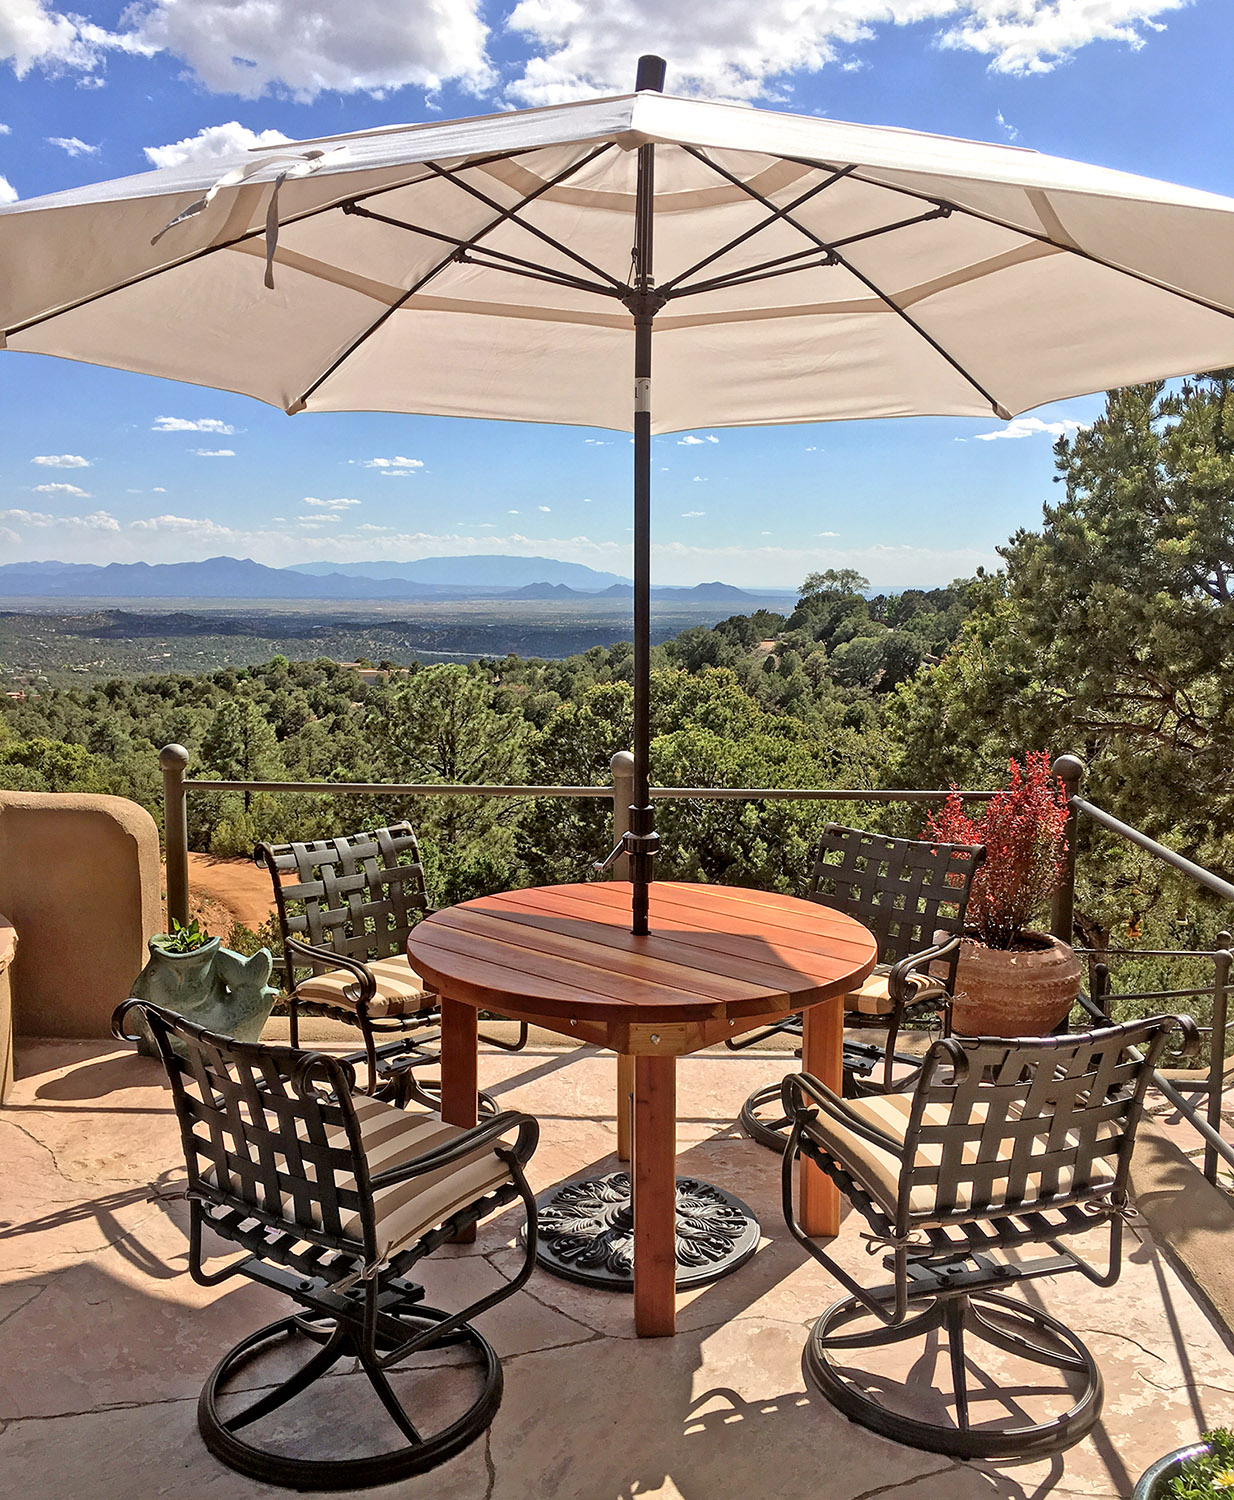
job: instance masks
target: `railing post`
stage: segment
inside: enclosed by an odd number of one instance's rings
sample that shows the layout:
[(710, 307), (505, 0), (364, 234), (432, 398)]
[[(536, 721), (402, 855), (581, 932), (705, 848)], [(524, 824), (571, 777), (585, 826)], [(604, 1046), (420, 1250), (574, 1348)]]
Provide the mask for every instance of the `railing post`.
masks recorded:
[[(612, 816), (613, 833), (612, 848), (630, 831), (630, 809), (634, 799), (634, 756), (629, 750), (621, 750), (614, 753), (611, 760), (613, 811)], [(626, 881), (631, 879), (630, 860), (629, 855), (624, 853), (616, 859), (612, 868), (612, 879)]]
[[(1223, 930), (1217, 936), (1218, 951), (1215, 956), (1215, 971), (1207, 1101), (1207, 1120), (1213, 1130), (1219, 1133), (1222, 1125), (1222, 1100), (1225, 1053), (1228, 987), (1233, 956), (1230, 951), (1231, 933)], [(1218, 1155), (1212, 1144), (1206, 1144), (1204, 1162), (1204, 1176), (1216, 1185), (1218, 1166)]]
[(163, 772), (167, 915), (169, 931), (174, 920), (186, 925), (189, 918), (188, 900), (187, 811), (184, 775), (189, 759), (188, 751), (180, 744), (169, 744), (160, 751), (159, 762)]
[(1066, 846), (1063, 875), (1052, 902), (1051, 921), (1051, 933), (1061, 941), (1071, 945), (1074, 933), (1074, 903), (1076, 856), (1076, 835), (1078, 816), (1070, 801), (1078, 794), (1080, 783), (1086, 768), (1083, 761), (1075, 755), (1065, 754), (1055, 760), (1050, 770), (1062, 782), (1068, 805), (1068, 814), (1065, 828)]

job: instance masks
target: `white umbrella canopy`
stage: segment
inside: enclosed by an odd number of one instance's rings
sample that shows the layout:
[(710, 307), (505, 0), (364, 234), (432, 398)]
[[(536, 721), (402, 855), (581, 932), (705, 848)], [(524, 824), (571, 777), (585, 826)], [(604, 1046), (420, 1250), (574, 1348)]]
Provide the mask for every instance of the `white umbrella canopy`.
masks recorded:
[[(0, 208), (0, 331), (9, 349), (52, 354), (245, 393), (290, 411), (364, 409), (631, 428), (631, 317), (621, 299), (630, 277), (638, 146), (655, 143), (655, 283), (671, 299), (655, 317), (656, 380), (652, 430), (916, 415), (1014, 415), (1048, 401), (1150, 377), (1182, 374), (1234, 362), (1234, 200), (998, 145), (744, 109), (642, 92), (626, 97), (267, 148), (215, 164), (166, 169)], [(277, 218), (272, 290), (262, 283), (271, 202)], [(160, 235), (172, 219), (213, 189), (208, 205)]]
[(49, 354), (245, 393), (289, 411), (375, 410), (597, 426), (634, 431), (634, 806), (625, 843), (633, 875), (633, 931), (645, 932), (654, 831), (648, 778), (650, 442), (653, 431), (924, 414), (1009, 417), (1049, 401), (1113, 386), (1234, 364), (1234, 200), (1003, 146), (664, 97), (662, 60), (642, 58), (634, 95), (440, 124), (400, 127), (260, 149), (221, 163), (163, 170), (0, 208), (0, 348)]

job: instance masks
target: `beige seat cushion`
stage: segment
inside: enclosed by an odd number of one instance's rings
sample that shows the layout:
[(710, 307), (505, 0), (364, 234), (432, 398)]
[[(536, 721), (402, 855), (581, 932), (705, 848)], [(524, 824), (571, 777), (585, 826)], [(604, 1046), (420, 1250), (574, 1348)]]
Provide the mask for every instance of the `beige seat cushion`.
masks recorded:
[[(894, 1008), (888, 988), (889, 965), (878, 965), (859, 989), (844, 995), (845, 1011), (875, 1016), (886, 1016), (891, 1014)], [(912, 1003), (946, 994), (945, 985), (931, 977), (920, 975), (913, 979), (914, 989)]]
[[(376, 981), (377, 993), (368, 1006), (368, 1014), (373, 1017), (401, 1016), (432, 1008), (436, 1003), (436, 998), (413, 969), (405, 956), (396, 956), (366, 964)], [(312, 976), (296, 987), (295, 998), (299, 1001), (355, 1008), (360, 983), (350, 971), (339, 969)]]
[[(865, 1140), (840, 1120), (821, 1108), (816, 1119), (807, 1126), (807, 1133), (851, 1172), (890, 1218), (895, 1217), (903, 1156)], [(911, 1094), (893, 1094), (844, 1102), (865, 1123), (893, 1137), (902, 1148), (914, 1099)], [(926, 1224), (949, 1216), (950, 1210), (938, 1213), (936, 1186), (920, 1182), (910, 1189), (909, 1207), (912, 1217)], [(1040, 1172), (1030, 1174), (1024, 1195), (1012, 1205), (1016, 1212), (1041, 1206)], [(925, 1143), (919, 1146), (915, 1165), (929, 1169), (941, 1163), (942, 1147)], [(980, 1215), (1006, 1205), (1006, 1178), (995, 1177), (989, 1204), (975, 1211)], [(973, 1115), (974, 1139), (966, 1143), (961, 1157), (966, 1164), (977, 1161), (976, 1125), (985, 1118), (985, 1106), (977, 1105)], [(949, 1122), (949, 1109), (933, 1103), (925, 1107), (924, 1124), (942, 1127)], [(953, 1202), (957, 1211), (969, 1210), (973, 1203), (972, 1183), (959, 1182)], [(1050, 1200), (1068, 1193), (1074, 1174), (1066, 1166), (1059, 1173), (1057, 1190), (1047, 1195)], [(1090, 1188), (1095, 1191), (1113, 1184), (1113, 1172), (1102, 1172), (1100, 1165), (1095, 1169)], [(1010, 1163), (1015, 1139), (1005, 1135), (999, 1145), (998, 1160)], [(1117, 1131), (1108, 1124), (1100, 1132), (1101, 1139), (1113, 1139)], [(1074, 1131), (1065, 1138), (1067, 1147), (1077, 1144)], [(1049, 1130), (1050, 1120), (1042, 1119), (1042, 1138)], [(1008, 1130), (1014, 1130), (1015, 1120), (1008, 1122)], [(1044, 1150), (1044, 1138), (1037, 1145)]]
[[(374, 1196), (378, 1248), (385, 1256), (409, 1244), (450, 1217), (511, 1179), (507, 1165), (497, 1157), (491, 1143), (459, 1162), (376, 1192)], [(446, 1124), (437, 1113), (416, 1109), (400, 1109), (364, 1094), (352, 1096), (370, 1177), (447, 1144), (466, 1133), (461, 1127)], [(360, 1238), (362, 1232), (358, 1213), (343, 1221), (344, 1233)], [(354, 1187), (354, 1181), (340, 1176), (340, 1187)]]

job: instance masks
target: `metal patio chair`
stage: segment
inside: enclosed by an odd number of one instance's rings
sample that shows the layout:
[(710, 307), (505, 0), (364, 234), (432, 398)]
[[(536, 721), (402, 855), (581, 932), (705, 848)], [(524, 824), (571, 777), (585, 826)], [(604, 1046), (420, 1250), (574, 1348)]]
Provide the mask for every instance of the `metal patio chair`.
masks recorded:
[[(783, 1208), (791, 1234), (852, 1294), (829, 1306), (811, 1330), (804, 1354), (805, 1373), (827, 1398), (854, 1422), (908, 1445), (964, 1458), (1036, 1458), (1071, 1445), (1087, 1433), (1101, 1416), (1102, 1378), (1089, 1350), (1064, 1324), (1029, 1302), (1005, 1295), (1011, 1284), (1076, 1270), (1101, 1287), (1118, 1279), (1130, 1160), (1146, 1087), (1171, 1033), (1181, 1029), (1187, 1050), (1199, 1039), (1190, 1017), (1161, 1016), (1076, 1035), (1021, 1040), (949, 1038), (933, 1043), (913, 1094), (883, 1094), (846, 1102), (805, 1073), (784, 1079), (783, 1098), (792, 1126), (783, 1165)], [(804, 1155), (828, 1174), (868, 1222), (870, 1249), (885, 1248), (893, 1283), (867, 1290), (802, 1229), (793, 1204), (794, 1166)], [(863, 1354), (935, 1334), (939, 1329), (948, 1344), (951, 1394), (933, 1397), (955, 1413), (936, 1420), (893, 1405), (897, 1394), (909, 1405), (933, 1347), (929, 1338), (906, 1380), (856, 1367)], [(996, 1379), (970, 1386), (966, 1335), (1033, 1364), (1050, 1367), (1072, 1404), (1060, 1414), (1033, 1421), (1018, 1398), (1040, 1399), (1030, 1388), (1001, 1389)], [(1100, 1271), (1062, 1241), (1108, 1225), (1108, 1264)], [(1011, 1411), (1006, 1422), (975, 1421), (971, 1405), (998, 1401)], [(1030, 1260), (1020, 1252), (1041, 1244), (1055, 1253)]]
[[(436, 1104), (436, 1099), (411, 1072), (409, 1064), (437, 1061), (424, 1047), (438, 1039), (438, 1000), (408, 963), (406, 944), (411, 929), (431, 909), (416, 835), (410, 822), (325, 840), (256, 845), (253, 858), (270, 872), (289, 979), (290, 1043), (298, 1047), (300, 1010), (316, 1011), (359, 1028), (368, 1065), (368, 1092), (374, 1092), (380, 1081), (379, 1065), (403, 1073), (397, 1086), (421, 1103)], [(527, 1028), (522, 1024), (513, 1044), (487, 1036), (484, 1040), (506, 1050), (519, 1050), (526, 1044)], [(393, 1034), (393, 1039), (378, 1046), (382, 1034)], [(295, 975), (308, 969), (308, 974), (296, 983)]]
[[(897, 1037), (906, 1022), (937, 1018), (944, 1036), (950, 1034), (950, 1002), (973, 876), (985, 857), (984, 847), (895, 838), (830, 822), (823, 830), (806, 892), (807, 898), (849, 915), (868, 927), (878, 939), (881, 962), (860, 989), (844, 997), (846, 1027), (877, 1029), (885, 1034), (884, 1044), (844, 1043), (845, 1095), (873, 1092), (877, 1086), (867, 1081), (881, 1061), (883, 1092), (910, 1085), (921, 1060), (895, 1052)], [(780, 1084), (770, 1084), (752, 1093), (739, 1112), (742, 1129), (761, 1144), (782, 1152), (790, 1123), (781, 1109)], [(778, 1032), (801, 1038), (802, 1017), (798, 1013), (727, 1044), (738, 1051)]]
[[(130, 999), (115, 1012), (112, 1030), (122, 1038), (137, 1009), (150, 1027), (170, 1081), (185, 1153), (190, 1211), (189, 1271), (205, 1287), (239, 1274), (288, 1295), (300, 1309), (248, 1335), (223, 1357), (202, 1388), (197, 1419), (206, 1445), (225, 1465), (262, 1480), (305, 1490), (379, 1485), (436, 1467), (485, 1432), (501, 1401), (502, 1371), (497, 1355), (470, 1320), (521, 1288), (534, 1268), (537, 1218), (524, 1170), (538, 1142), (539, 1126), (530, 1116), (506, 1111), (470, 1130), (449, 1125), (423, 1108), (405, 1111), (353, 1089), (355, 1071), (346, 1060), (285, 1047), (235, 1042), (152, 1005)], [(493, 1211), (521, 1199), (526, 1222), (524, 1262), (510, 1281), (455, 1314), (429, 1306), (408, 1274), (419, 1260)], [(442, 1370), (441, 1349), (469, 1352), (474, 1393), (429, 1431), (391, 1380), (457, 1380), (457, 1369)], [(346, 1357), (355, 1357), (369, 1384), (334, 1379), (316, 1390), (281, 1446), (276, 1432), (251, 1440), (246, 1431), (303, 1394)], [(396, 1445), (339, 1454), (366, 1432), (359, 1389), (373, 1416), (397, 1429)], [(216, 1271), (205, 1270), (204, 1230), (241, 1247), (241, 1256)], [(301, 1345), (309, 1358), (289, 1377), (284, 1364), (261, 1380), (259, 1361)], [(327, 1456), (305, 1455), (304, 1433), (321, 1435)], [(427, 1354), (427, 1370), (408, 1363)], [(430, 1409), (436, 1414), (444, 1399), (438, 1391)]]

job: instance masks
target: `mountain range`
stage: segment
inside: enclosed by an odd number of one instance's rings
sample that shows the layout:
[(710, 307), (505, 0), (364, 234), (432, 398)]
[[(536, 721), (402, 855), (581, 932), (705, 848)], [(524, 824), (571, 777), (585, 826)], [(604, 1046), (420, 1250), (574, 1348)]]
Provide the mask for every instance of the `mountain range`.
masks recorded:
[[(249, 559), (218, 557), (196, 562), (165, 564), (70, 564), (51, 560), (0, 565), (0, 597), (44, 598), (277, 599), (357, 601), (510, 598), (554, 600), (632, 598), (632, 584), (616, 575), (550, 559), (482, 555), (475, 557), (425, 559), (409, 563), (309, 564), (273, 569)], [(680, 602), (750, 604), (779, 591), (748, 592), (717, 581), (688, 588), (654, 587), (652, 597)]]

